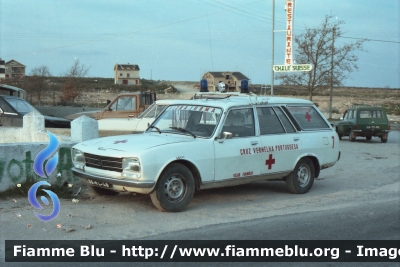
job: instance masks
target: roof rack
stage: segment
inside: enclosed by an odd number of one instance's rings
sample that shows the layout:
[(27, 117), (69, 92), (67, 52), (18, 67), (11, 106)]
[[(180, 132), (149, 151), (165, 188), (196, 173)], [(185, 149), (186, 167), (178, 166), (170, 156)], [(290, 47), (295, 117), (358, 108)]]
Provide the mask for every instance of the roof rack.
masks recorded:
[[(259, 96), (253, 93), (228, 92), (229, 93), (215, 92), (198, 92), (200, 93), (195, 93), (195, 95), (190, 99), (203, 99), (204, 95), (206, 100), (213, 99), (223, 99), (230, 98), (231, 96), (247, 98), (249, 102), (249, 104), (253, 105), (258, 104), (266, 104), (269, 102), (264, 100), (258, 101)], [(264, 97), (266, 96), (261, 96), (261, 100), (263, 97), (266, 98)], [(250, 98), (252, 97), (256, 98), (254, 99)]]
[(382, 105), (382, 104), (371, 105), (369, 104), (354, 104), (349, 108), (353, 108), (368, 107), (380, 107), (381, 109)]

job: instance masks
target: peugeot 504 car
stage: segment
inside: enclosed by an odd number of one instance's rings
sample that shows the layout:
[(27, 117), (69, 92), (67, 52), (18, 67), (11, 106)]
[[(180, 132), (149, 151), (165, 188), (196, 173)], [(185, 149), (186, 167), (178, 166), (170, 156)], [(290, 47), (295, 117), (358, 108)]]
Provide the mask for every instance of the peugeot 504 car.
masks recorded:
[(199, 93), (193, 99), (172, 101), (143, 134), (124, 135), (100, 138), (86, 141), (77, 144), (72, 148), (73, 174), (85, 181), (92, 192), (101, 195), (108, 195), (120, 192), (129, 192), (149, 194), (153, 203), (159, 210), (172, 212), (183, 211), (190, 203), (196, 190), (237, 185), (263, 180), (284, 180), (290, 192), (300, 194), (308, 192), (322, 169), (333, 166), (340, 159), (339, 139), (335, 130), (317, 108), (310, 101), (298, 99), (275, 97), (261, 97), (247, 94)]

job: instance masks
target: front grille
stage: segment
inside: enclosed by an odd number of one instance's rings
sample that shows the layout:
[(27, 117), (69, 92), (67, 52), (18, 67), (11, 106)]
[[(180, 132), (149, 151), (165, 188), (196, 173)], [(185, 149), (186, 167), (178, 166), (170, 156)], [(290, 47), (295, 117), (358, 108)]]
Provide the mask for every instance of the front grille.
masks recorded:
[(122, 158), (118, 158), (101, 156), (87, 153), (84, 153), (85, 160), (86, 166), (99, 169), (112, 171), (121, 172), (122, 172)]

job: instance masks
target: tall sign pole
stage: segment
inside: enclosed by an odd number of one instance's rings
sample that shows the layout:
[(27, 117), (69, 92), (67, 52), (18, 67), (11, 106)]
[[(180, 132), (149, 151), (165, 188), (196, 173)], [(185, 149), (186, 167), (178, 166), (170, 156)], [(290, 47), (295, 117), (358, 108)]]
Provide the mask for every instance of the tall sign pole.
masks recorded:
[(292, 32), (293, 26), (293, 8), (294, 0), (286, 0), (286, 27), (285, 54), (285, 60), (284, 65), (292, 65), (293, 61), (292, 54), (292, 36), (293, 30)]
[(294, 64), (293, 59), (293, 27), (294, 15), (293, 17), (294, 11), (294, 0), (286, 0), (285, 11), (286, 9), (286, 28), (285, 33), (286, 31), (285, 40), (285, 58), (284, 65), (273, 65), (273, 72), (286, 72), (307, 71), (312, 71), (312, 64)]
[(274, 95), (273, 91), (274, 89), (274, 72), (273, 68), (274, 62), (274, 30), (275, 12), (275, 0), (272, 0), (272, 54), (271, 71), (271, 95)]

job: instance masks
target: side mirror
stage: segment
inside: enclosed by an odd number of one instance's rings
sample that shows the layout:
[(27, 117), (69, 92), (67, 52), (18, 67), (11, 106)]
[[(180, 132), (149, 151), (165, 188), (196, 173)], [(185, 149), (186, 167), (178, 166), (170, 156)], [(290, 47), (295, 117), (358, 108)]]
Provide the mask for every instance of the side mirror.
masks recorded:
[(220, 135), (219, 141), (220, 143), (224, 142), (225, 139), (232, 139), (232, 133), (230, 132), (222, 132)]

